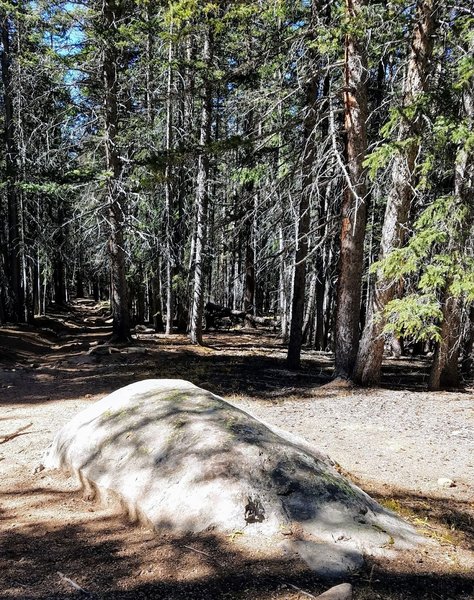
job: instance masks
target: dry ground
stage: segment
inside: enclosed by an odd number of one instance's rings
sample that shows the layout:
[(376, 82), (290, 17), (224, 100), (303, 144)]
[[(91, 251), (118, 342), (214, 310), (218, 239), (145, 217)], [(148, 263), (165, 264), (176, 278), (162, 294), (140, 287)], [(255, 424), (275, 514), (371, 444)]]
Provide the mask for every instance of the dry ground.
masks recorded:
[[(118, 387), (143, 378), (174, 377), (188, 379), (216, 393), (262, 419), (305, 438), (330, 455), (358, 484), (392, 509), (399, 512), (437, 542), (428, 552), (422, 551), (390, 561), (369, 563), (365, 571), (353, 577), (355, 598), (474, 600), (474, 390), (432, 394), (423, 391), (427, 365), (419, 361), (388, 361), (385, 368), (386, 388), (369, 391), (329, 386), (331, 356), (307, 351), (303, 370), (296, 374), (285, 369), (284, 348), (271, 332), (235, 330), (207, 335), (207, 348), (191, 347), (185, 337), (139, 333), (131, 352), (87, 355), (92, 343), (106, 340), (110, 330), (97, 308), (84, 301), (75, 305), (72, 311), (58, 312), (40, 320), (40, 328), (0, 328), (0, 599), (67, 599), (85, 597), (108, 599), (161, 598), (303, 599), (319, 593), (331, 584), (316, 579), (301, 562), (284, 558), (277, 547), (269, 547), (264, 540), (248, 542), (245, 533), (223, 538), (211, 533), (191, 538), (164, 537), (129, 522), (111, 506), (99, 506), (82, 495), (78, 485), (63, 474), (34, 471), (54, 432), (80, 409)], [(442, 476), (455, 480), (456, 487), (441, 489), (436, 481)], [(87, 592), (76, 590), (74, 583)]]

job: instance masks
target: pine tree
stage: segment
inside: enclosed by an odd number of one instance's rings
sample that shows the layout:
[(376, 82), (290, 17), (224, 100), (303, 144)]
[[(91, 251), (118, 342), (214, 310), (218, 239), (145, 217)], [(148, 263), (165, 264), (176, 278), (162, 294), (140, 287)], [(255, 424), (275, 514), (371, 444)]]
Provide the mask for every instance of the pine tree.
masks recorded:
[(358, 348), (362, 277), (367, 206), (367, 194), (366, 173), (364, 163), (367, 147), (366, 123), (368, 114), (367, 101), (367, 83), (368, 75), (365, 34), (359, 29), (365, 3), (348, 0), (346, 5), (349, 22), (349, 30), (346, 36), (345, 63), (345, 88), (344, 95), (347, 165), (346, 178), (342, 208), (342, 219), (335, 332), (335, 377), (349, 378), (352, 373)]
[[(391, 188), (387, 200), (380, 247), (380, 255), (382, 259), (403, 243), (413, 194), (415, 165), (420, 145), (420, 137), (423, 125), (422, 112), (423, 94), (426, 90), (430, 68), (430, 61), (433, 45), (433, 35), (436, 23), (435, 18), (437, 6), (436, 0), (419, 0), (414, 18), (413, 31), (407, 69), (403, 85), (400, 117), (397, 127), (397, 143), (391, 169)], [(363, 332), (353, 376), (357, 382), (366, 385), (377, 384), (380, 378), (384, 346), (384, 309), (394, 297), (397, 281), (389, 281), (379, 272), (376, 282), (369, 316)]]

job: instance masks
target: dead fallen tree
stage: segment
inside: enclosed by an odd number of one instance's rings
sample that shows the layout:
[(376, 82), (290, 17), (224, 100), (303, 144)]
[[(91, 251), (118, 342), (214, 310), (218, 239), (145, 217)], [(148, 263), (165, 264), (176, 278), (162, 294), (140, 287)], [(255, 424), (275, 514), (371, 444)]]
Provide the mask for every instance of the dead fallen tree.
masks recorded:
[(205, 310), (206, 330), (210, 329), (229, 328), (238, 324), (245, 324), (254, 327), (261, 326), (275, 329), (279, 327), (280, 321), (273, 317), (265, 316), (257, 316), (245, 311), (234, 310), (227, 307), (210, 302), (205, 305)]

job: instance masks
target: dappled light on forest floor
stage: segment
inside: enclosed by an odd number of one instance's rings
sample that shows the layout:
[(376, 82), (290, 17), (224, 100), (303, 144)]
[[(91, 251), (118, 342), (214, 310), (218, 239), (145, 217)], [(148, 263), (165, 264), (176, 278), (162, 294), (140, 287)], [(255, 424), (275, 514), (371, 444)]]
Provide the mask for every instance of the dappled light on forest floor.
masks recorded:
[[(110, 325), (104, 322), (93, 326), (84, 323), (91, 311), (90, 307), (76, 306), (72, 312), (62, 314), (60, 327), (54, 317), (42, 318), (41, 323), (48, 323), (48, 329), (20, 328), (0, 329), (2, 402), (48, 402), (51, 398), (49, 387), (51, 379), (61, 383), (62, 399), (83, 397), (91, 393), (106, 393), (139, 379), (152, 378), (184, 378), (221, 395), (248, 395), (270, 401), (282, 401), (289, 397), (306, 397), (317, 393), (318, 387), (330, 381), (334, 363), (331, 354), (309, 350), (304, 352), (301, 371), (288, 370), (285, 359), (286, 350), (276, 335), (264, 329), (254, 330), (213, 331), (205, 336), (206, 347), (191, 345), (187, 336), (180, 334), (173, 335), (136, 333), (131, 348), (139, 347), (143, 353), (107, 352), (99, 354), (91, 353), (98, 343), (103, 344), (110, 335)], [(386, 360), (386, 386), (407, 389), (422, 389), (426, 380), (426, 363), (421, 359), (400, 361)], [(20, 395), (16, 393), (19, 383), (23, 391)]]
[[(320, 581), (299, 561), (286, 559), (257, 540), (250, 551), (243, 531), (224, 537), (208, 532), (196, 536), (157, 535), (149, 529), (131, 524), (122, 515), (82, 498), (77, 487), (65, 478), (57, 474), (41, 476), (41, 484), (34, 487), (23, 487), (14, 494), (7, 487), (2, 493), (2, 531), (0, 536), (3, 552), (0, 580), (1, 599), (26, 600), (37, 598), (55, 600), (78, 597), (78, 592), (59, 576), (60, 572), (90, 593), (92, 598), (108, 600), (130, 600), (138, 598), (236, 598), (281, 599), (296, 600), (304, 597), (300, 590), (315, 594), (320, 593), (334, 582)], [(360, 573), (350, 578), (358, 598), (396, 600), (455, 597), (468, 599), (474, 583), (472, 574), (449, 562), (444, 567), (424, 556), (404, 564), (371, 563)]]
[[(369, 493), (385, 507), (396, 512), (413, 524), (427, 536), (439, 541), (452, 551), (455, 545), (462, 545), (467, 548), (474, 551), (474, 502), (467, 500), (457, 500), (452, 498), (440, 497), (421, 493), (417, 494), (404, 490), (394, 489), (380, 493), (375, 489)], [(366, 490), (370, 491), (370, 486), (366, 486)]]
[[(90, 307), (75, 307), (47, 318), (47, 330), (28, 327), (0, 329), (1, 362), (0, 367), (1, 403), (0, 440), (32, 423), (23, 433), (0, 445), (1, 488), (0, 493), (1, 545), (0, 596), (1, 600), (56, 600), (81, 597), (79, 592), (57, 573), (61, 573), (98, 598), (132, 600), (139, 598), (239, 598), (303, 600), (305, 591), (315, 595), (331, 585), (316, 579), (303, 563), (285, 557), (264, 545), (247, 546), (245, 532), (222, 538), (211, 532), (191, 538), (154, 535), (148, 530), (131, 524), (114, 508), (100, 506), (84, 498), (75, 482), (56, 473), (34, 472), (55, 431), (86, 406), (122, 386), (146, 378), (184, 378), (221, 395), (238, 406), (305, 439), (318, 450), (329, 453), (367, 491), (388, 508), (401, 514), (439, 543), (439, 551), (429, 555), (408, 557), (395, 563), (373, 562), (352, 580), (356, 600), (437, 600), (441, 599), (472, 600), (474, 568), (470, 456), (472, 393), (423, 393), (424, 361), (387, 361), (387, 388), (363, 390), (325, 386), (330, 380), (332, 360), (331, 354), (306, 351), (301, 372), (289, 371), (285, 363), (285, 349), (270, 330), (214, 332), (205, 335), (206, 348), (191, 346), (184, 335), (136, 334), (132, 346), (146, 349), (142, 354), (119, 352), (88, 354), (95, 342), (106, 342), (111, 331), (105, 317)], [(436, 490), (436, 478), (452, 476), (457, 487)], [(408, 362), (413, 373), (411, 380), (404, 380), (400, 364)], [(397, 488), (389, 485), (391, 478), (404, 482)], [(390, 381), (402, 389), (391, 392)]]

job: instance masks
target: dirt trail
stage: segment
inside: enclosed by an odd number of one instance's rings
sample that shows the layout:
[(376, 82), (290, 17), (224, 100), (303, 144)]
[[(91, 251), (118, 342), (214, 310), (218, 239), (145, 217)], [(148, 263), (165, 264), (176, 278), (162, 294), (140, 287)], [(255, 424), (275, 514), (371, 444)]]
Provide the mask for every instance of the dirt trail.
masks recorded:
[[(306, 352), (304, 369), (299, 375), (285, 370), (284, 349), (270, 333), (238, 331), (209, 334), (207, 348), (191, 347), (185, 337), (138, 333), (131, 348), (109, 353), (88, 353), (95, 343), (105, 341), (111, 331), (104, 312), (86, 302), (75, 304), (73, 311), (57, 312), (41, 320), (41, 328), (0, 328), (0, 599), (58, 599), (86, 597), (58, 572), (101, 599), (159, 598), (197, 598), (302, 599), (323, 590), (329, 584), (316, 580), (301, 563), (285, 561), (277, 550), (257, 544), (250, 553), (239, 535), (223, 540), (211, 534), (190, 540), (157, 536), (144, 529), (128, 525), (112, 506), (102, 508), (81, 495), (74, 481), (57, 473), (33, 472), (55, 431), (81, 408), (123, 385), (147, 377), (175, 377), (188, 379), (219, 394), (263, 419), (309, 440), (332, 457), (368, 491), (407, 517), (441, 543), (429, 555), (409, 556), (394, 563), (372, 564), (354, 580), (355, 598), (474, 600), (474, 474), (473, 463), (474, 393), (433, 394), (411, 390), (380, 390), (364, 391), (326, 387), (331, 367), (330, 356)], [(455, 479), (456, 488), (440, 488), (437, 483), (439, 476)], [(417, 378), (422, 371), (417, 364), (410, 365)], [(396, 364), (390, 366), (399, 378)]]

